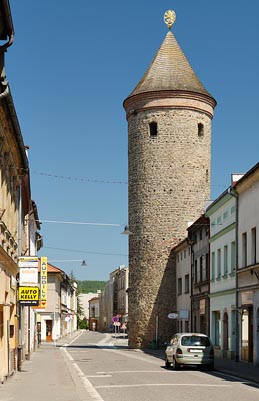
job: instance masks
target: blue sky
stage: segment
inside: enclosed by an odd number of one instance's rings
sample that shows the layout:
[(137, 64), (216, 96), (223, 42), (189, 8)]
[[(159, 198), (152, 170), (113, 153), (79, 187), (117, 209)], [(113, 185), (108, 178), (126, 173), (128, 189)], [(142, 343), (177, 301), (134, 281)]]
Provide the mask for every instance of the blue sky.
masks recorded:
[[(103, 0), (92, 2), (84, 0), (44, 0), (10, 0), (15, 33), (15, 41), (6, 54), (6, 75), (10, 85), (25, 144), (29, 146), (32, 197), (37, 204), (41, 221), (93, 222), (95, 225), (54, 223), (42, 223), (41, 232), (44, 238), (44, 247), (39, 254), (49, 257), (50, 262), (69, 273), (72, 269), (78, 279), (99, 280), (108, 280), (110, 272), (128, 262), (128, 250), (127, 237), (120, 235), (127, 220), (127, 124), (122, 103), (142, 77), (167, 33), (167, 28), (163, 21), (164, 12), (168, 9), (174, 9), (177, 16), (173, 29), (174, 34), (200, 80), (217, 101), (213, 122), (211, 196), (213, 200), (230, 185), (231, 173), (244, 173), (258, 162), (259, 134), (259, 52), (258, 48), (259, 28), (259, 1), (223, 0), (213, 1), (203, 0), (181, 0), (171, 1), (139, 0), (107, 2)], [(87, 267), (80, 266), (83, 259), (87, 260)]]

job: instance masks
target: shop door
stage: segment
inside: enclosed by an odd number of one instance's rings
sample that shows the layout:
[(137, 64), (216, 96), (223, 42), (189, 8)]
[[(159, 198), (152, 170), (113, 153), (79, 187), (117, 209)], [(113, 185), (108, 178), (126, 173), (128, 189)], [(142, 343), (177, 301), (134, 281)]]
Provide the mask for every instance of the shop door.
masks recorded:
[(52, 340), (52, 320), (47, 320), (46, 323), (46, 340), (47, 342), (51, 342)]

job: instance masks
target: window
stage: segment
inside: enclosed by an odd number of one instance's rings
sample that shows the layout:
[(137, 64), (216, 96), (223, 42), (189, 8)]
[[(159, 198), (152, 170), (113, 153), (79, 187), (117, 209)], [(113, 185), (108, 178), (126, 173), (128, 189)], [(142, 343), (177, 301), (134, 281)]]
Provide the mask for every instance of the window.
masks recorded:
[(217, 252), (217, 278), (220, 278), (221, 276), (221, 249), (218, 249)]
[(203, 137), (204, 135), (204, 125), (202, 123), (198, 123), (198, 135), (199, 137)]
[(256, 227), (254, 227), (253, 229), (252, 227), (251, 234), (251, 264), (256, 264)]
[(203, 256), (201, 256), (200, 259), (200, 282), (204, 281), (203, 280)]
[(2, 339), (4, 332), (4, 320), (3, 313), (3, 309), (0, 305), (0, 340)]
[(197, 260), (195, 260), (194, 265), (194, 283), (197, 284), (198, 280), (198, 271)]
[(208, 278), (208, 275), (209, 271), (208, 273), (209, 265), (209, 255), (207, 252), (205, 260), (205, 280), (209, 279)]
[(189, 293), (189, 280), (190, 282), (189, 278), (189, 274), (186, 274), (185, 277), (185, 293)]
[(211, 271), (211, 279), (215, 279), (215, 252), (212, 252)]
[(185, 332), (189, 332), (189, 322), (187, 319), (185, 322)]
[(217, 217), (217, 225), (221, 225), (222, 223), (222, 219), (221, 215)]
[(215, 346), (219, 346), (220, 344), (220, 313), (219, 311), (215, 311), (214, 313), (213, 311), (213, 315), (214, 331), (214, 344)]
[(231, 244), (231, 272), (233, 273), (235, 271), (236, 267), (236, 245), (234, 240)]
[(223, 220), (226, 220), (228, 217), (228, 211), (225, 211), (223, 214)]
[(202, 229), (200, 229), (199, 234), (199, 239), (202, 240)]
[(178, 278), (178, 295), (181, 295), (182, 293), (182, 278)]
[(153, 122), (149, 123), (149, 128), (150, 136), (153, 137), (157, 136), (157, 124), (156, 122)]
[(242, 236), (242, 267), (246, 267), (247, 265), (247, 233), (243, 233)]
[(224, 276), (226, 276), (228, 272), (228, 247), (226, 244), (224, 247)]

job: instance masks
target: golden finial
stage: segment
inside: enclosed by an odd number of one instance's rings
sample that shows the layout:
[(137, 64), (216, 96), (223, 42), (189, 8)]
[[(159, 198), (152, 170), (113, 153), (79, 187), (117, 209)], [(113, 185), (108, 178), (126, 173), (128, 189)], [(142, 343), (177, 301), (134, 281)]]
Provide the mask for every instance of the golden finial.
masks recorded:
[(176, 19), (176, 15), (174, 11), (172, 10), (167, 10), (164, 15), (164, 20), (165, 24), (167, 24), (169, 30), (170, 30)]

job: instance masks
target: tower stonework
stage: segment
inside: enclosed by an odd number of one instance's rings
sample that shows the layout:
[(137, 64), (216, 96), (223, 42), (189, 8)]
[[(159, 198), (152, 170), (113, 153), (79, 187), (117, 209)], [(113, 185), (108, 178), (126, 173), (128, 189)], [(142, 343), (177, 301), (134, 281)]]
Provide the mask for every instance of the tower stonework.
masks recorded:
[(128, 183), (129, 228), (132, 233), (129, 238), (129, 346), (136, 348), (149, 347), (154, 340), (167, 341), (173, 330), (174, 321), (168, 318), (168, 314), (176, 311), (176, 291), (174, 255), (171, 250), (181, 240), (185, 238), (188, 221), (195, 221), (204, 211), (204, 202), (210, 198), (211, 130), (211, 122), (216, 102), (203, 86), (195, 74), (171, 31), (169, 31), (145, 74), (133, 91), (124, 101), (124, 106), (128, 123)]

